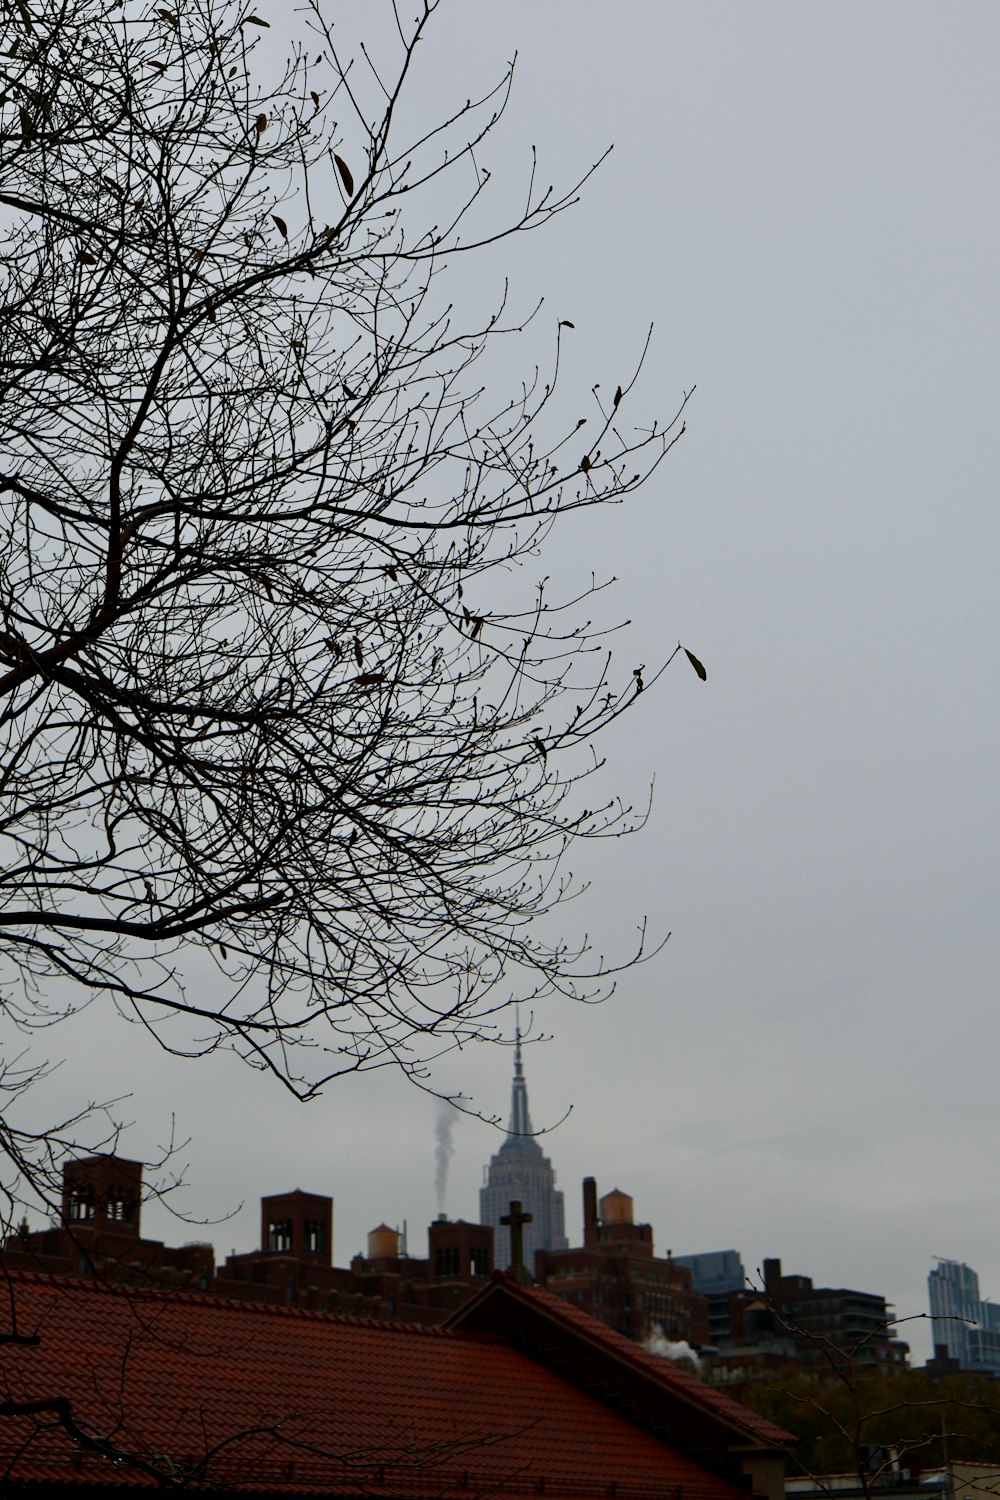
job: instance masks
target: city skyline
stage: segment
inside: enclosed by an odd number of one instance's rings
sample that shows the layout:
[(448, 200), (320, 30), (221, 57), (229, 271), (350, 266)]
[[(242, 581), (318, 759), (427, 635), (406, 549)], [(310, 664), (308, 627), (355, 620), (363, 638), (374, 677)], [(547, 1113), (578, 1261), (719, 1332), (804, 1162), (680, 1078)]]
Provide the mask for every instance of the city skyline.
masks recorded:
[[(644, 1244), (639, 1271), (654, 1267), (654, 1226), (635, 1215), (632, 1196), (616, 1185), (601, 1195), (598, 1216), (598, 1185), (590, 1175), (581, 1181), (582, 1233), (573, 1240), (564, 1235), (563, 1193), (554, 1188), (555, 1171), (533, 1134), (519, 1023), (515, 1033), (511, 1103), (505, 1141), (484, 1169), (485, 1186), (481, 1189), (479, 1218), (441, 1211), (425, 1219), (429, 1243), (425, 1252), (419, 1242), (423, 1227), (383, 1221), (371, 1226), (367, 1234), (367, 1260), (402, 1257), (401, 1268), (410, 1256), (443, 1276), (440, 1247), (452, 1227), (464, 1237), (462, 1256), (477, 1237), (473, 1275), (485, 1276), (490, 1254), (482, 1227), (490, 1229), (493, 1267), (501, 1270), (510, 1266), (509, 1232), (502, 1221), (517, 1201), (532, 1216), (524, 1231), (522, 1265), (532, 1272), (536, 1250), (583, 1250), (606, 1238), (611, 1255), (619, 1255), (633, 1242)], [(829, 1313), (832, 1297), (838, 1298), (877, 1335), (880, 1359), (889, 1359), (889, 1343), (907, 1330), (883, 1321), (894, 1300), (885, 1290), (848, 1289), (844, 1279), (833, 1276), (833, 1287), (817, 1287), (800, 1266), (782, 1276), (781, 1257), (766, 1257), (755, 1281), (746, 1274), (738, 1248), (701, 1247), (697, 1250), (665, 1251), (669, 1260), (658, 1262), (661, 1269), (674, 1265), (691, 1273), (694, 1291), (708, 1298), (708, 1343), (718, 1342), (714, 1325), (729, 1321), (721, 1312), (731, 1294), (742, 1291), (773, 1299), (795, 1323), (797, 1299), (809, 1308), (809, 1317)], [(960, 1369), (989, 1374), (1000, 1373), (1000, 1307), (980, 1295), (978, 1275), (968, 1264), (937, 1256), (927, 1279), (929, 1312), (933, 1334), (934, 1353), (954, 1362)], [(69, 1165), (63, 1191), (64, 1207), (71, 1230), (78, 1222), (88, 1229), (96, 1211), (99, 1223), (114, 1232), (117, 1220), (128, 1226), (125, 1233), (137, 1233), (141, 1213), (156, 1215), (160, 1202), (143, 1191), (141, 1164), (114, 1155), (80, 1159), (84, 1177), (75, 1177)], [(286, 1185), (280, 1191), (260, 1195), (261, 1229), (255, 1247), (242, 1256), (247, 1266), (256, 1265), (263, 1253), (299, 1254), (302, 1248), (338, 1270), (338, 1258), (333, 1231), (336, 1198), (329, 1187), (319, 1194)], [(166, 1247), (166, 1263), (187, 1267), (180, 1274), (193, 1276), (195, 1263), (204, 1270), (212, 1256), (221, 1267), (222, 1249), (216, 1242), (200, 1240)], [(578, 1301), (578, 1291), (566, 1292), (564, 1264), (558, 1255), (547, 1257), (540, 1273), (542, 1286), (554, 1283), (561, 1288), (557, 1294)], [(35, 1244), (45, 1254), (64, 1254), (66, 1246), (42, 1234)], [(573, 1273), (566, 1284), (583, 1285), (585, 1253), (579, 1264), (571, 1259), (565, 1265)], [(837, 1342), (838, 1317), (822, 1335)], [(847, 1329), (845, 1348), (860, 1336), (857, 1329)], [(610, 1309), (594, 1313), (603, 1321), (613, 1323)], [(364, 1266), (366, 1254), (359, 1250), (349, 1259)], [(923, 1360), (919, 1349), (908, 1362), (915, 1369)], [(613, 1285), (617, 1287), (623, 1267), (611, 1271)], [(435, 1186), (439, 1193), (445, 1185), (438, 1176)], [(51, 1218), (51, 1228), (58, 1229), (60, 1218)], [(645, 1295), (635, 1298), (636, 1305), (647, 1303)], [(785, 1290), (794, 1300), (785, 1308)], [(221, 1274), (233, 1274), (228, 1261)], [(19, 1248), (16, 1236), (10, 1244), (16, 1253)], [(705, 1334), (698, 1332), (694, 1340), (705, 1342)], [(616, 1226), (625, 1226), (619, 1242)], [(89, 1183), (85, 1190), (78, 1189), (78, 1181)], [(202, 1290), (209, 1289), (203, 1273)]]

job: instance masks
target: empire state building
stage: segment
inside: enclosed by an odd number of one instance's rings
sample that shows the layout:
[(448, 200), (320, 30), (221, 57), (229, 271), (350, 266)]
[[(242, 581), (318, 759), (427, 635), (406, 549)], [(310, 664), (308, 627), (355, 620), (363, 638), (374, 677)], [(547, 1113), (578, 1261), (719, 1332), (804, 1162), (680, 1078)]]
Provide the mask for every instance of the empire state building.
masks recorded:
[(509, 1228), (501, 1224), (500, 1218), (509, 1214), (511, 1201), (520, 1200), (523, 1211), (533, 1217), (524, 1227), (524, 1259), (528, 1270), (533, 1272), (535, 1251), (567, 1249), (568, 1245), (564, 1230), (563, 1193), (555, 1188), (555, 1171), (532, 1133), (519, 1033), (516, 1042), (510, 1119), (507, 1137), (484, 1171), (484, 1184), (480, 1190), (480, 1222), (494, 1228), (494, 1263), (499, 1270), (508, 1269), (511, 1261)]

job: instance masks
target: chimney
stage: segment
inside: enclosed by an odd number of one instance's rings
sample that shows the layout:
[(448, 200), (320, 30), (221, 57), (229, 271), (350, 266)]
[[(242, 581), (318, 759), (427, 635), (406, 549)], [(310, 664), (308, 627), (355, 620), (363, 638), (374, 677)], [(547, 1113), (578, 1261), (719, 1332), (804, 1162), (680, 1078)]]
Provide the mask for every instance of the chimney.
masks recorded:
[(771, 1299), (776, 1299), (780, 1293), (780, 1284), (782, 1280), (781, 1262), (779, 1258), (765, 1258), (763, 1265), (763, 1279), (766, 1292)]
[(598, 1222), (597, 1209), (597, 1187), (595, 1177), (586, 1177), (583, 1181), (583, 1215), (584, 1245), (589, 1246), (596, 1243)]

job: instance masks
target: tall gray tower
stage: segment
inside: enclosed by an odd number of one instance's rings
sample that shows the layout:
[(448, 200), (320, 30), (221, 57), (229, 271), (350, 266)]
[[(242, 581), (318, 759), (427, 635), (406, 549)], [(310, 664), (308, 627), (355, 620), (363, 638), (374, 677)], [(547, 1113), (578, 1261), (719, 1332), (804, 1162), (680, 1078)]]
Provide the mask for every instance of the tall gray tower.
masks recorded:
[(532, 1222), (524, 1226), (524, 1255), (527, 1268), (533, 1273), (535, 1250), (556, 1250), (569, 1248), (564, 1229), (563, 1193), (555, 1188), (555, 1171), (532, 1134), (522, 1056), (520, 1035), (517, 1031), (510, 1120), (506, 1139), (484, 1172), (484, 1184), (480, 1191), (480, 1222), (494, 1227), (494, 1265), (502, 1271), (510, 1266), (510, 1231), (499, 1220), (508, 1214), (511, 1200), (520, 1200), (523, 1211), (532, 1215)]

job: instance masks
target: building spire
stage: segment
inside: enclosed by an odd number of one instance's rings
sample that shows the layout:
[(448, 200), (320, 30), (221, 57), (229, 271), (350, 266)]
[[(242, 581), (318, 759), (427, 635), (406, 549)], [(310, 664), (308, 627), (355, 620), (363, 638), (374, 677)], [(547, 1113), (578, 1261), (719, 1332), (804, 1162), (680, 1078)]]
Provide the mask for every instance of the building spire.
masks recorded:
[(510, 1120), (507, 1139), (531, 1138), (533, 1134), (529, 1113), (526, 1082), (523, 1071), (521, 1037), (518, 1018), (516, 1033), (515, 1057)]

